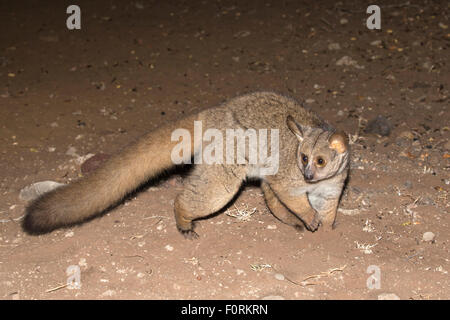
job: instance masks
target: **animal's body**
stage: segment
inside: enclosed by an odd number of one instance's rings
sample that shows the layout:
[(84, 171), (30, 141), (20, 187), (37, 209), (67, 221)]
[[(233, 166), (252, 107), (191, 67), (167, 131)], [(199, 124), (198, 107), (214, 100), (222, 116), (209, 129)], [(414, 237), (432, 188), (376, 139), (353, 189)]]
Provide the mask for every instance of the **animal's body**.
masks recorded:
[(321, 225), (328, 228), (335, 222), (337, 208), (347, 174), (349, 149), (346, 134), (336, 132), (313, 112), (304, 108), (294, 99), (271, 92), (257, 92), (234, 98), (217, 107), (204, 110), (199, 113), (161, 127), (151, 132), (107, 161), (104, 165), (91, 174), (74, 182), (43, 195), (28, 206), (23, 226), (26, 231), (33, 234), (49, 232), (55, 229), (79, 223), (97, 215), (121, 201), (123, 197), (148, 180), (174, 165), (172, 153), (180, 141), (172, 141), (172, 133), (179, 128), (188, 130), (192, 137), (190, 154), (182, 154), (186, 161), (200, 152), (208, 143), (194, 143), (194, 122), (200, 120), (203, 130), (216, 129), (226, 135), (227, 129), (278, 130), (279, 160), (277, 173), (262, 176), (262, 169), (267, 168), (268, 163), (249, 163), (247, 152), (244, 163), (196, 164), (184, 182), (184, 188), (174, 201), (175, 216), (178, 229), (188, 237), (196, 237), (192, 221), (219, 211), (234, 197), (247, 178), (259, 178), (267, 204), (273, 214), (283, 222), (296, 227), (305, 226), (313, 232)]

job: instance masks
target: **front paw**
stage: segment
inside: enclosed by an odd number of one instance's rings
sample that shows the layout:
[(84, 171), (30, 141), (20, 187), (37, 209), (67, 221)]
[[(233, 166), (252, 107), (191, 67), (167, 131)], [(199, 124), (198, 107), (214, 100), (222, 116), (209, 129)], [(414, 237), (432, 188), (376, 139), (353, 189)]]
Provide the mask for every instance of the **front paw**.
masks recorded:
[(317, 230), (321, 222), (320, 218), (318, 213), (315, 213), (313, 218), (311, 222), (307, 223), (305, 223), (306, 228), (310, 231), (313, 232)]

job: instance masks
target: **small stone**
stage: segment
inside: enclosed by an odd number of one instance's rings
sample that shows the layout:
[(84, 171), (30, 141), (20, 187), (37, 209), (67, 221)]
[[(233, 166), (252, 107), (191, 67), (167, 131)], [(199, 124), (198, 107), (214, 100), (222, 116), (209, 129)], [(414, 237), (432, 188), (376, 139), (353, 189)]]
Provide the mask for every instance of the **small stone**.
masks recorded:
[(173, 246), (169, 245), (166, 245), (165, 248), (167, 251), (173, 251), (174, 250)]
[(365, 67), (366, 66), (359, 65), (356, 60), (348, 56), (343, 56), (338, 60), (336, 61), (336, 65), (339, 66), (352, 66), (358, 69), (364, 69)]
[(340, 19), (340, 24), (343, 25), (347, 24), (348, 23), (348, 19), (344, 18)]
[(237, 269), (236, 272), (237, 275), (245, 275), (245, 271), (241, 269)]
[(88, 266), (85, 258), (80, 258), (79, 262), (78, 263), (79, 266), (82, 267), (87, 268), (87, 266)]
[(74, 236), (74, 232), (73, 231), (69, 231), (67, 232), (63, 235), (67, 238), (73, 237)]
[(77, 157), (78, 156), (77, 151), (75, 147), (71, 146), (71, 148), (70, 146), (66, 152), (66, 155), (71, 156)]
[(108, 290), (106, 291), (101, 294), (101, 296), (106, 297), (111, 297), (115, 295), (116, 295), (116, 291), (114, 290)]
[(435, 238), (435, 234), (432, 232), (425, 232), (423, 235), (423, 241), (428, 242), (433, 242)]
[(396, 294), (392, 293), (383, 293), (379, 295), (378, 296), (378, 300), (400, 300), (400, 299)]
[(396, 80), (396, 77), (394, 75), (390, 74), (389, 74), (385, 77), (387, 80), (394, 81)]
[(430, 69), (434, 66), (433, 65), (431, 61), (427, 61), (423, 63), (422, 66), (423, 68), (427, 70), (432, 70)]
[(335, 50), (340, 50), (341, 48), (340, 44), (338, 43), (330, 43), (328, 46), (328, 50), (332, 51)]
[(413, 140), (415, 136), (414, 135), (411, 131), (407, 130), (406, 131), (402, 131), (398, 136), (398, 138), (405, 138), (411, 140)]
[(28, 201), (33, 200), (40, 196), (41, 195), (59, 187), (64, 185), (64, 184), (52, 181), (41, 181), (43, 182), (38, 182), (30, 185), (24, 188), (20, 191), (19, 197), (21, 200)]
[(275, 279), (282, 281), (286, 280), (285, 279), (285, 276), (283, 274), (277, 273), (274, 275)]
[(382, 41), (380, 40), (375, 40), (371, 42), (370, 45), (374, 46), (378, 46), (382, 44)]
[(372, 133), (377, 134), (381, 136), (389, 136), (391, 131), (391, 125), (387, 118), (379, 114), (376, 118), (370, 121), (369, 122), (364, 130), (365, 133)]
[(344, 116), (345, 112), (344, 114), (344, 111), (340, 110), (337, 112), (337, 115), (341, 117)]

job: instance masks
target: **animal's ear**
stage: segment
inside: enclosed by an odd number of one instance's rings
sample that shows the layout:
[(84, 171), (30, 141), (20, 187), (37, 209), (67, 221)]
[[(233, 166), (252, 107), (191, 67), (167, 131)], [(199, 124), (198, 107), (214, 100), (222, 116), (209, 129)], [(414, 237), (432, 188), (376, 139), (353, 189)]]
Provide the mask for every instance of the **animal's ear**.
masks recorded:
[(348, 149), (348, 135), (343, 132), (337, 132), (332, 135), (329, 139), (329, 145), (331, 149), (335, 149), (338, 153), (343, 153), (347, 151)]
[(296, 136), (299, 141), (303, 141), (304, 135), (304, 133), (301, 127), (294, 119), (291, 115), (288, 115), (286, 121), (288, 127)]

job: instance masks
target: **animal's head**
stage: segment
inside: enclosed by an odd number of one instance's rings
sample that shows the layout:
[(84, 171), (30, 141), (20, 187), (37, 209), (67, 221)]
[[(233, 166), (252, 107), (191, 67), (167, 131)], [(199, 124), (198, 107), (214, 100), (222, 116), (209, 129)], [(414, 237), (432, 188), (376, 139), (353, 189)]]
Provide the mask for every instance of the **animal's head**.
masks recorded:
[(330, 178), (341, 172), (347, 168), (349, 156), (348, 136), (343, 132), (337, 132), (322, 128), (313, 128), (301, 125), (297, 122), (289, 115), (287, 118), (287, 126), (297, 138), (299, 142), (297, 150), (297, 162), (306, 182), (314, 183), (326, 179)]

